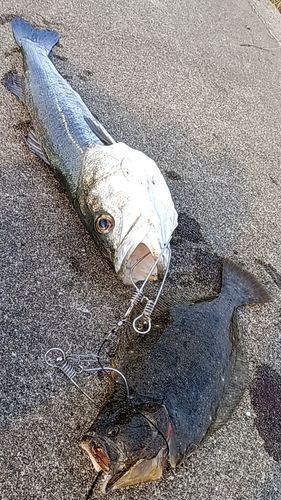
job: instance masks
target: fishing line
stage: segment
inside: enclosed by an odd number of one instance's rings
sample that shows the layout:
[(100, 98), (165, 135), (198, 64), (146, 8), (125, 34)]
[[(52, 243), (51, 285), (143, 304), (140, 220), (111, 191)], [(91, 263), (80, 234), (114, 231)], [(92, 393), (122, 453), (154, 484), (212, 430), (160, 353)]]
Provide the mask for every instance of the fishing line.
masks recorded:
[(131, 298), (130, 302), (131, 302), (129, 307), (121, 320), (117, 324), (117, 326), (113, 328), (101, 344), (98, 350), (97, 356), (99, 357), (101, 355), (101, 351), (105, 344), (110, 341), (111, 337), (125, 324), (128, 323), (128, 319), (133, 309), (133, 307), (140, 303), (144, 297), (143, 293), (143, 289), (155, 267), (155, 264), (157, 264), (158, 258), (143, 285), (140, 290), (133, 280), (132, 276), (134, 269), (151, 253), (147, 251), (147, 253), (137, 260), (134, 264), (130, 269), (130, 280), (132, 284), (136, 290)]
[[(166, 445), (168, 454), (169, 454), (169, 445), (167, 440), (162, 431), (158, 428), (156, 424), (155, 424), (145, 415), (139, 410), (136, 408), (134, 408), (138, 414), (139, 413), (145, 419), (154, 427), (164, 440)], [(165, 408), (163, 404), (162, 406)]]
[(90, 500), (92, 496), (93, 492), (100, 477), (102, 473), (102, 471), (99, 471), (95, 479), (94, 480), (94, 481), (88, 492), (86, 498), (85, 496), (85, 500)]
[[(143, 302), (146, 302), (142, 313), (133, 320), (132, 324), (135, 332), (143, 335), (148, 333), (151, 329), (151, 316), (154, 310), (162, 292), (168, 274), (171, 257), (171, 250), (169, 244), (171, 240), (171, 236), (162, 249), (158, 257), (155, 261), (141, 287), (139, 288), (133, 280), (133, 270), (151, 253), (148, 252), (138, 259), (130, 269), (130, 279), (131, 283), (136, 290), (130, 300), (130, 305), (123, 317), (117, 324), (117, 326), (113, 328), (107, 336), (102, 342), (97, 353), (98, 362), (101, 368), (103, 368), (98, 358), (101, 356), (101, 352), (107, 342), (109, 342), (112, 336), (117, 333), (125, 324), (128, 324), (130, 315), (134, 307)], [(166, 250), (168, 252), (167, 259), (167, 265), (164, 276), (160, 285), (158, 292), (154, 301), (144, 295), (144, 289), (159, 261)], [(137, 323), (141, 323), (142, 319), (142, 326), (138, 327)], [(146, 328), (143, 327), (147, 324)]]
[[(171, 242), (172, 235), (164, 245), (158, 257), (155, 261), (151, 269), (143, 283), (139, 289), (133, 281), (132, 276), (133, 269), (147, 256), (147, 254), (141, 259), (135, 263), (131, 270), (130, 275), (131, 282), (136, 289), (136, 291), (131, 300), (131, 308), (129, 308), (127, 312), (132, 309), (135, 304), (145, 301), (146, 303), (143, 310), (141, 314), (133, 320), (133, 327), (136, 333), (143, 334), (147, 334), (151, 329), (151, 316), (154, 310), (162, 292), (168, 273), (170, 265), (171, 257), (171, 251), (169, 243)], [(159, 288), (158, 292), (154, 301), (150, 299), (144, 295), (144, 289), (148, 282), (161, 257), (163, 256), (166, 251), (168, 252), (167, 257), (167, 264), (166, 269)], [(137, 326), (139, 322), (140, 326)]]
[[(48, 350), (45, 355), (45, 360), (48, 365), (54, 368), (59, 368), (80, 391), (92, 402), (94, 402), (92, 398), (80, 387), (74, 379), (81, 372), (96, 372), (101, 371), (110, 377), (108, 372), (112, 371), (118, 374), (122, 379), (124, 383), (127, 395), (127, 399), (131, 399), (128, 383), (126, 378), (122, 372), (109, 366), (104, 366), (100, 359), (102, 350), (106, 344), (111, 340), (112, 335), (116, 334), (123, 326), (129, 322), (129, 318), (134, 307), (139, 304), (145, 302), (142, 313), (133, 320), (132, 325), (136, 333), (141, 334), (146, 334), (152, 329), (151, 316), (162, 292), (163, 287), (167, 277), (171, 258), (170, 237), (162, 249), (158, 257), (155, 261), (141, 287), (140, 288), (133, 282), (133, 271), (149, 254), (149, 252), (136, 261), (130, 270), (130, 279), (135, 291), (131, 298), (130, 305), (122, 318), (102, 342), (96, 354), (81, 355), (77, 354), (66, 356), (63, 350), (55, 347)], [(149, 299), (144, 293), (144, 289), (148, 282), (161, 257), (167, 252), (167, 266), (161, 283), (154, 301)], [(100, 366), (89, 368), (89, 363), (94, 361)], [(78, 371), (73, 362), (78, 364)]]

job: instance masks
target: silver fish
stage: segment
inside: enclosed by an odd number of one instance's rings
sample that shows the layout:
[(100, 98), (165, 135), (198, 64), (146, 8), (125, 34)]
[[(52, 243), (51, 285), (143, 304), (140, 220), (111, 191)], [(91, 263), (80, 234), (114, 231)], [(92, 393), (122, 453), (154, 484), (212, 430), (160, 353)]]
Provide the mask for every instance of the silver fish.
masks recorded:
[[(32, 152), (49, 164), (64, 186), (78, 214), (105, 258), (109, 260), (124, 283), (129, 283), (130, 270), (137, 261), (147, 254), (140, 264), (134, 268), (132, 275), (134, 281), (144, 280), (161, 251), (171, 236), (177, 224), (177, 215), (170, 192), (162, 175), (154, 161), (141, 152), (133, 149), (123, 143), (117, 143), (91, 113), (80, 97), (60, 75), (48, 57), (49, 52), (59, 39), (59, 35), (56, 31), (34, 29), (27, 21), (15, 17), (12, 21), (12, 28), (15, 39), (23, 54), (24, 75), (21, 77), (13, 73), (8, 76), (6, 83), (7, 88), (20, 98), (27, 107), (30, 114), (33, 128), (24, 140)], [(151, 279), (156, 280), (165, 270), (168, 264), (165, 251), (161, 256)]]
[(192, 304), (182, 302), (162, 311), (154, 321), (150, 335), (138, 335), (130, 328), (119, 335), (118, 348), (112, 366), (122, 372), (129, 386), (130, 398), (125, 395), (123, 386), (117, 378), (114, 383), (109, 379), (105, 403), (89, 430), (83, 437), (82, 446), (87, 452), (96, 470), (102, 473), (100, 489), (104, 493), (111, 489), (116, 489), (147, 481), (160, 479), (167, 464), (174, 468), (199, 447), (203, 439), (226, 422), (239, 402), (247, 384), (247, 366), (236, 317), (236, 309), (243, 304), (262, 303), (269, 301), (271, 297), (253, 275), (227, 259), (224, 264), (222, 288), (219, 297), (213, 300)]

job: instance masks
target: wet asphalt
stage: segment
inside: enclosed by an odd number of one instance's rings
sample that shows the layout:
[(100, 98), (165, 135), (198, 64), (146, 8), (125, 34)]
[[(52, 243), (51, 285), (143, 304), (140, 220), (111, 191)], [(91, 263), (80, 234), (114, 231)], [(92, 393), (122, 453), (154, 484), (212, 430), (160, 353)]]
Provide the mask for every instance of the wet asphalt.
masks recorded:
[[(46, 1), (41, 5), (33, 1), (3, 0), (0, 5), (1, 59), (1, 79), (11, 70), (21, 72), (22, 60), (11, 33), (10, 20), (13, 15), (23, 17), (39, 27), (57, 30), (62, 37), (51, 56), (53, 62), (115, 139), (142, 150), (156, 161), (167, 180), (179, 214), (179, 225), (172, 244), (173, 254), (167, 290), (172, 294), (184, 289), (190, 298), (206, 297), (219, 291), (222, 257), (229, 256), (256, 274), (274, 298), (269, 305), (240, 308), (239, 324), (249, 362), (249, 386), (239, 406), (226, 426), (203, 443), (199, 450), (173, 472), (167, 469), (162, 480), (108, 494), (110, 500), (156, 499), (277, 500), (281, 498), (280, 464), (281, 456), (281, 347), (280, 324), (281, 264), (281, 226), (280, 127), (281, 17), (270, 3), (262, 0), (208, 1), (201, 5), (194, 0), (145, 0), (138, 2), (127, 0)], [(63, 190), (46, 165), (27, 150), (21, 136), (30, 128), (28, 114), (23, 105), (1, 85), (1, 149), (1, 241), (1, 362), (0, 366), (1, 394), (1, 499), (85, 500), (95, 477), (90, 461), (79, 445), (80, 438), (92, 422), (103, 396), (104, 382), (94, 375), (81, 381), (95, 399), (95, 405), (83, 397), (61, 373), (54, 377), (44, 361), (44, 354), (50, 347), (57, 346), (68, 352), (96, 352), (102, 340), (127, 308), (131, 293), (116, 277), (112, 269), (99, 254), (72, 208)]]

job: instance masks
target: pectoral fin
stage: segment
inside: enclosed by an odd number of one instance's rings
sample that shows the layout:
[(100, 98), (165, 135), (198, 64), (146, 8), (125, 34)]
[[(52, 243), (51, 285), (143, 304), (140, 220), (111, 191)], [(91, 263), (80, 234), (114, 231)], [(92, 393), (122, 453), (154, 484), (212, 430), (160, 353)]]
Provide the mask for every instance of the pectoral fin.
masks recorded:
[(106, 130), (99, 122), (95, 117), (84, 116), (84, 118), (87, 124), (95, 135), (106, 145), (110, 145), (115, 143), (115, 141), (114, 140)]
[(46, 157), (44, 152), (42, 151), (41, 146), (39, 143), (33, 130), (30, 130), (28, 134), (24, 139), (26, 143), (30, 150), (46, 163), (50, 166), (50, 163)]
[(20, 100), (24, 102), (24, 100), (22, 88), (22, 78), (16, 73), (9, 73), (9, 74), (6, 79), (5, 84), (6, 88), (9, 90), (20, 99)]

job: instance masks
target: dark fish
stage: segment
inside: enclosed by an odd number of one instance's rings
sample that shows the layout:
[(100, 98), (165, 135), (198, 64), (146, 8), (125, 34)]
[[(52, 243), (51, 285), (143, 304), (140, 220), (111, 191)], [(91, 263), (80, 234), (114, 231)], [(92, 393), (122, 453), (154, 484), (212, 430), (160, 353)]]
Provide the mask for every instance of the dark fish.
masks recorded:
[(168, 263), (167, 253), (161, 254), (161, 251), (169, 240), (177, 223), (177, 214), (167, 185), (155, 162), (144, 154), (121, 143), (116, 142), (88, 109), (80, 97), (62, 77), (57, 71), (48, 57), (49, 52), (59, 39), (59, 34), (54, 31), (34, 29), (28, 22), (15, 17), (12, 21), (13, 35), (23, 54), (24, 76), (20, 77), (16, 74), (10, 74), (5, 85), (25, 103), (30, 114), (33, 128), (26, 138), (26, 143), (32, 152), (49, 164), (66, 189), (69, 196), (82, 221), (87, 228), (101, 252), (113, 265), (120, 278), (126, 283), (130, 282), (130, 270), (138, 259), (145, 257), (140, 265), (134, 268), (133, 275), (134, 281), (145, 279), (155, 261), (160, 256), (157, 266), (150, 279), (155, 279), (166, 270)]
[(247, 364), (244, 357), (236, 319), (236, 308), (243, 304), (262, 303), (270, 300), (269, 295), (253, 275), (227, 259), (223, 268), (223, 281), (220, 295), (216, 299), (191, 305), (185, 301), (164, 311), (154, 320), (152, 331), (146, 336), (125, 332), (120, 339), (118, 352), (113, 366), (125, 374), (132, 397), (127, 399), (118, 380), (108, 392), (108, 401), (83, 439), (82, 446), (88, 453), (97, 471), (104, 471), (102, 491), (119, 488), (141, 482), (160, 478), (167, 463), (173, 468), (197, 448), (205, 437), (225, 423), (237, 405), (244, 391), (247, 380)]

